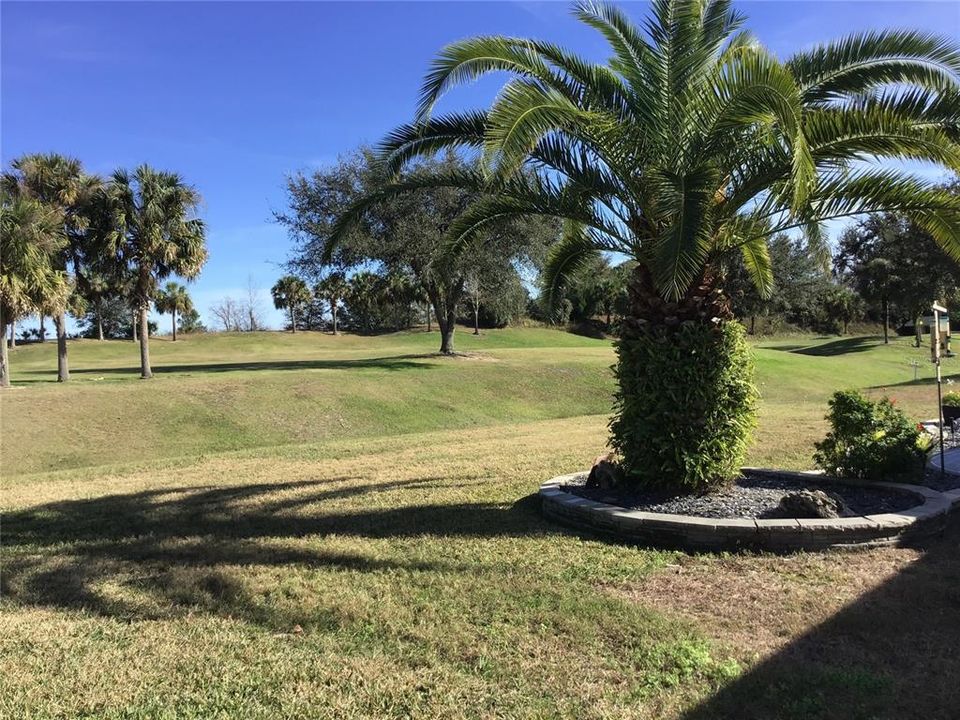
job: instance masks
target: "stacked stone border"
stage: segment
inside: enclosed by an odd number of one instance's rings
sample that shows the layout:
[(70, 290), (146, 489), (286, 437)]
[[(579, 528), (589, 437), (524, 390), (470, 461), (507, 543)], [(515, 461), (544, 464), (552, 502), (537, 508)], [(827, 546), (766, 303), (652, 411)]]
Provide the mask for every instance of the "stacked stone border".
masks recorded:
[(590, 500), (560, 489), (584, 473), (559, 476), (541, 485), (539, 494), (545, 516), (567, 526), (643, 544), (701, 550), (721, 550), (750, 549), (781, 551), (865, 547), (897, 543), (906, 537), (939, 532), (945, 527), (948, 514), (960, 506), (960, 489), (942, 492), (918, 485), (827, 478), (820, 472), (793, 472), (754, 468), (743, 468), (753, 476), (803, 481), (807, 485), (829, 486), (839, 484), (889, 488), (918, 496), (919, 504), (905, 511), (832, 519), (723, 519), (639, 511)]

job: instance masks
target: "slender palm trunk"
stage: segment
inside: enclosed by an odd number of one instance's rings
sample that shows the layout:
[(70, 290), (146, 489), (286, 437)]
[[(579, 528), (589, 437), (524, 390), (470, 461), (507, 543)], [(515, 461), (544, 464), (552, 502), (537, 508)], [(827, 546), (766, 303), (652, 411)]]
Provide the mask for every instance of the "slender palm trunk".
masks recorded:
[(39, 339), (40, 343), (45, 342), (45, 336), (46, 332), (45, 327), (45, 316), (41, 313), (39, 316)]
[[(10, 386), (8, 353), (7, 344), (4, 342), (0, 344), (0, 386), (5, 388)], [(6, 331), (6, 322), (2, 315), (2, 307), (0, 307), (0, 330)]]
[(336, 298), (331, 301), (331, 309), (333, 329), (333, 333), (335, 336), (338, 335), (338, 311)]
[(69, 371), (67, 351), (66, 323), (65, 312), (60, 312), (54, 318), (57, 340), (58, 366), (57, 382), (67, 382), (69, 379)]
[(475, 302), (473, 307), (474, 313), (474, 335), (480, 335), (479, 322), (479, 304)]
[(132, 338), (133, 342), (138, 342), (138, 324), (140, 320), (138, 311), (134, 310), (132, 312)]
[(296, 313), (295, 309), (291, 306), (290, 312), (292, 328), (292, 332), (295, 334), (297, 331), (296, 317)]
[(16, 348), (16, 320), (12, 319), (10, 323), (10, 339), (9, 344), (11, 348)]
[(102, 315), (98, 312), (97, 316), (97, 320), (98, 340), (102, 342), (104, 339), (104, 333), (103, 328)]
[(172, 312), (172, 341), (176, 343), (177, 337), (177, 326), (176, 322), (177, 318), (177, 312), (175, 308)]
[(152, 378), (152, 372), (150, 364), (149, 346), (148, 306), (144, 303), (139, 310), (139, 332), (140, 346), (141, 368), (141, 379), (148, 379)]
[(922, 345), (922, 318), (918, 315), (915, 320), (915, 347), (920, 348)]

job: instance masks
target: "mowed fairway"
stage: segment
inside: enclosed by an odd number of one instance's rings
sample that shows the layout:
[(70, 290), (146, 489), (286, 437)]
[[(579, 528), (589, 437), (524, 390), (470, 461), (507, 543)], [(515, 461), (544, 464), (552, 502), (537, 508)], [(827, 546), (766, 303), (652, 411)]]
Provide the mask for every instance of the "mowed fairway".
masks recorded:
[[(947, 717), (960, 700), (957, 684), (958, 539), (955, 531), (928, 548), (877, 550), (859, 554), (700, 556), (623, 546), (565, 531), (540, 519), (534, 492), (546, 477), (584, 467), (604, 449), (613, 382), (611, 344), (550, 330), (521, 329), (457, 335), (461, 358), (432, 356), (438, 335), (415, 332), (372, 338), (303, 334), (214, 335), (152, 342), (156, 379), (137, 380), (137, 349), (131, 342), (71, 343), (72, 382), (56, 385), (54, 344), (21, 347), (10, 354), (15, 388), (2, 395), (3, 602), (0, 617), (0, 717), (643, 718), (676, 717)], [(902, 338), (886, 348), (874, 338), (788, 338), (759, 343), (756, 359), (764, 398), (751, 463), (807, 467), (831, 390), (852, 386), (890, 393), (917, 418), (935, 414), (927, 357)], [(887, 617), (901, 618), (881, 643), (869, 632)], [(912, 383), (915, 359), (923, 382)]]

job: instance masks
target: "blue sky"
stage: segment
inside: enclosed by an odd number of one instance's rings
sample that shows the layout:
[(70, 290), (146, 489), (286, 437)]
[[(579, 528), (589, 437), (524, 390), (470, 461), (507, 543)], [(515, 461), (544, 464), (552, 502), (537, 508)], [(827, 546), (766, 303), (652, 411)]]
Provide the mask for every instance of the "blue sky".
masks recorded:
[[(260, 288), (270, 324), (278, 327), (282, 317), (271, 308), (267, 291), (279, 274), (290, 245), (283, 229), (272, 222), (270, 213), (284, 204), (283, 183), (286, 173), (315, 168), (411, 119), (423, 73), (437, 50), (450, 41), (484, 32), (534, 36), (559, 42), (599, 61), (606, 53), (600, 37), (571, 18), (567, 3), (505, 2), (334, 3), (314, 2), (4, 2), (0, 3), (0, 155), (4, 164), (23, 152), (55, 151), (78, 156), (90, 171), (104, 174), (144, 162), (179, 172), (204, 195), (202, 214), (209, 227), (210, 262), (190, 289), (202, 314), (218, 298), (243, 295), (249, 279)], [(768, 2), (739, 3), (759, 39), (781, 55), (857, 29), (910, 26), (960, 37), (960, 5), (953, 2)], [(445, 102), (447, 108), (484, 104), (498, 88), (492, 80), (453, 93)], [(624, 3), (631, 15), (642, 19), (647, 3)]]

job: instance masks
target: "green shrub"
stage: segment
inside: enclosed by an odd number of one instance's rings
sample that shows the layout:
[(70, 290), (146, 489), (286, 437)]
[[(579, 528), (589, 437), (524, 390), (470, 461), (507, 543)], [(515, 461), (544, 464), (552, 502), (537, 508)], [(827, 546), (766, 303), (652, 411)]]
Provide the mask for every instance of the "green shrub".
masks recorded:
[(830, 411), (827, 416), (831, 429), (825, 439), (816, 445), (815, 463), (829, 475), (875, 480), (894, 480), (916, 481), (923, 473), (930, 437), (887, 398), (872, 402), (857, 391), (837, 391), (829, 402)]
[(689, 322), (673, 327), (656, 326), (637, 336), (625, 337), (616, 343), (618, 358), (616, 373), (619, 383), (615, 411), (611, 424), (611, 444), (620, 456), (629, 481), (648, 487), (659, 487), (682, 492), (702, 492), (719, 486), (738, 476), (755, 420), (756, 387), (753, 383), (753, 365), (743, 326), (733, 322), (710, 326)]
[(953, 392), (949, 392), (943, 395), (941, 404), (944, 406), (960, 408), (960, 392), (954, 391)]

